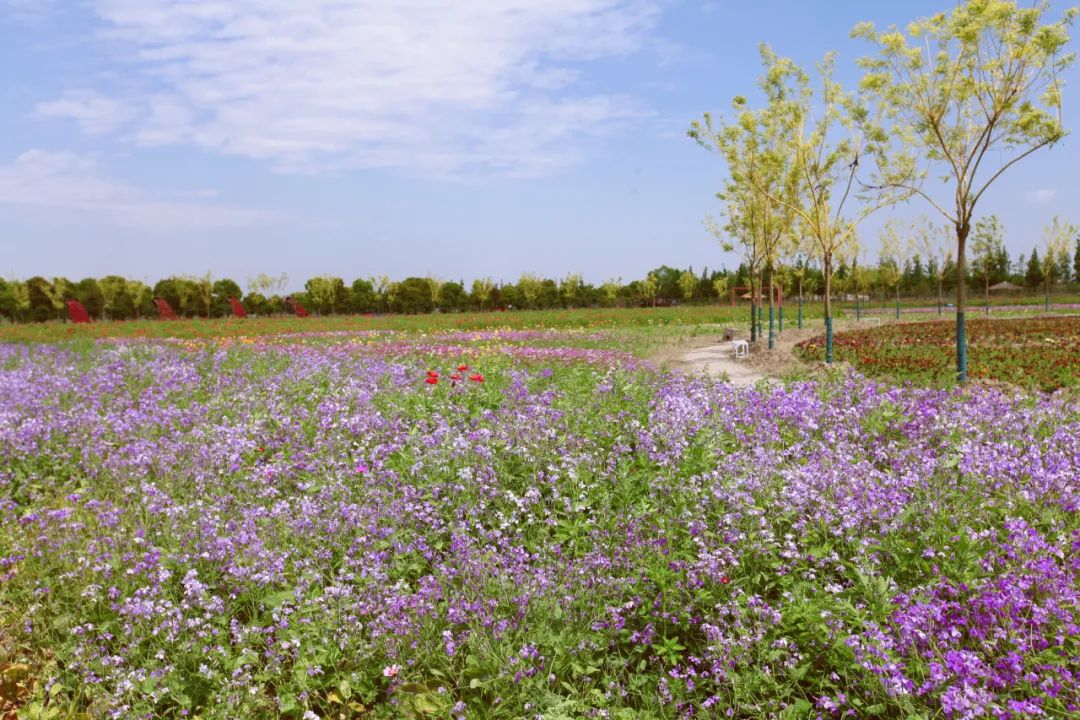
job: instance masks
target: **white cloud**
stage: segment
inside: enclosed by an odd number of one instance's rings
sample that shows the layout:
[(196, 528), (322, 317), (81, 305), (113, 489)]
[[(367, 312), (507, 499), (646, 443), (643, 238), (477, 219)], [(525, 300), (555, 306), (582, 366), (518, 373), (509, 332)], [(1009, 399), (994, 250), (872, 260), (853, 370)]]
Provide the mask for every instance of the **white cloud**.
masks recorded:
[(56, 115), (68, 113), (92, 132), (120, 116), (122, 107), (138, 106), (140, 115), (127, 127), (135, 141), (145, 145), (185, 143), (225, 154), (268, 160), (281, 169), (310, 170), (331, 167), (393, 167), (447, 174), (478, 172), (536, 173), (574, 159), (582, 140), (642, 111), (630, 98), (580, 90), (585, 84), (575, 63), (628, 54), (641, 48), (658, 12), (650, 0), (397, 0), (233, 0), (96, 0), (94, 7), (105, 27), (104, 35), (134, 72), (125, 74), (125, 89), (113, 109), (67, 97), (42, 106)]
[(66, 91), (61, 99), (38, 104), (35, 111), (40, 117), (67, 118), (75, 120), (83, 132), (92, 135), (101, 134), (115, 130), (130, 121), (134, 115), (133, 109), (125, 104), (103, 96), (93, 90), (80, 89)]
[(1026, 195), (1028, 200), (1033, 203), (1039, 205), (1047, 205), (1057, 196), (1057, 189), (1036, 189), (1027, 192)]
[(213, 203), (150, 196), (136, 188), (105, 176), (95, 158), (63, 152), (52, 152), (34, 149), (24, 152), (11, 163), (0, 166), (0, 205), (61, 210), (97, 215), (122, 226), (145, 228), (184, 228), (245, 227), (265, 225), (280, 219), (276, 214), (259, 210)]

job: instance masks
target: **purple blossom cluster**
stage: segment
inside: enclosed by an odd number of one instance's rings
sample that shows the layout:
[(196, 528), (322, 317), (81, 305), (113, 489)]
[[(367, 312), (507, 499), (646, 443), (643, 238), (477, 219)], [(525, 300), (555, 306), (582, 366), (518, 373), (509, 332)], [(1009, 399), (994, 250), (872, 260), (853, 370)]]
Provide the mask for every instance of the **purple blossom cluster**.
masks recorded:
[[(780, 387), (738, 388), (718, 381), (659, 374), (614, 352), (521, 345), (513, 352), (392, 339), (382, 343), (110, 344), (87, 349), (0, 345), (0, 637), (40, 652), (23, 658), (42, 672), (43, 704), (101, 718), (374, 717), (534, 718), (841, 717), (1050, 718), (1080, 713), (1080, 406), (1072, 396), (897, 388), (850, 375)], [(449, 376), (460, 361), (484, 372), (485, 383), (426, 383), (429, 369)]]

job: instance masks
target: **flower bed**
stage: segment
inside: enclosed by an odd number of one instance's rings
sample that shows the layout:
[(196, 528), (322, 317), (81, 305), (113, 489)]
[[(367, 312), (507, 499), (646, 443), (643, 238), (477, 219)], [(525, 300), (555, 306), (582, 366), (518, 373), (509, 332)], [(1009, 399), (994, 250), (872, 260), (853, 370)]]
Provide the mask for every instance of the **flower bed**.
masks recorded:
[[(1047, 390), (1080, 385), (1080, 316), (996, 320), (968, 319), (968, 341), (969, 377), (976, 380), (991, 380)], [(839, 332), (834, 337), (834, 359), (851, 363), (864, 373), (923, 383), (949, 384), (955, 376), (956, 353), (955, 342), (955, 322), (921, 322), (893, 324), (862, 330)], [(803, 359), (824, 360), (824, 337), (817, 337), (799, 344), (795, 349)]]

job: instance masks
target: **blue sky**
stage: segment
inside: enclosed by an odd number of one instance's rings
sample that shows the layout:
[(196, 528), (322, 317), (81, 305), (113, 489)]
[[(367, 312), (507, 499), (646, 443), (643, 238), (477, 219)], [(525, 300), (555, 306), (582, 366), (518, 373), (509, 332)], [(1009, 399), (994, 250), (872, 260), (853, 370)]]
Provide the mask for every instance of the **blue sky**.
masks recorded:
[[(760, 41), (808, 66), (829, 50), (839, 51), (838, 78), (851, 88), (859, 76), (853, 62), (870, 48), (848, 37), (855, 22), (900, 23), (947, 8), (945, 1), (761, 0), (467, 0), (455, 3), (417, 0), (0, 0), (0, 275), (85, 277), (116, 273), (152, 281), (171, 273), (206, 273), (241, 281), (260, 272), (288, 274), (294, 288), (312, 275), (330, 273), (350, 279), (384, 274), (515, 280), (524, 270), (556, 277), (579, 271), (590, 281), (637, 278), (660, 264), (714, 268), (739, 264), (704, 230), (703, 217), (715, 210), (724, 166), (685, 136), (687, 126), (705, 111), (723, 112), (735, 94), (754, 94)], [(1012, 253), (1028, 252), (1053, 214), (1080, 222), (1076, 136), (1012, 169), (980, 202), (980, 212), (1001, 217)], [(914, 203), (874, 217), (862, 233), (874, 256), (876, 229), (887, 217), (931, 214), (928, 205)], [(1065, 94), (1066, 126), (1079, 126), (1073, 70)]]

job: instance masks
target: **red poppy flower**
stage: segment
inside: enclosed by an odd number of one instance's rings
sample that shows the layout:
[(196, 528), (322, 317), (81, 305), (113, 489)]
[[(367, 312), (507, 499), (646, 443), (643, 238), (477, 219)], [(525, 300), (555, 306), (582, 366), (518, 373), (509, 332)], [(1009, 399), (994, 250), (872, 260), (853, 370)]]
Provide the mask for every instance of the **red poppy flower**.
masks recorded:
[(469, 379), (472, 381), (480, 383), (484, 382), (484, 377), (481, 373), (477, 373), (470, 376)]
[(462, 379), (462, 375), (459, 373), (454, 373), (450, 375), (450, 379), (454, 381), (459, 381)]
[(432, 370), (428, 370), (426, 374), (427, 374), (427, 377), (431, 378), (435, 378), (439, 377), (439, 373), (436, 371)]
[(438, 384), (439, 380), (437, 376), (430, 376), (425, 378), (425, 382), (432, 385)]
[(466, 364), (460, 364), (457, 368), (458, 371), (461, 372), (467, 371), (470, 367)]
[(727, 576), (723, 576), (720, 580), (722, 584), (727, 584), (731, 581), (730, 580)]

